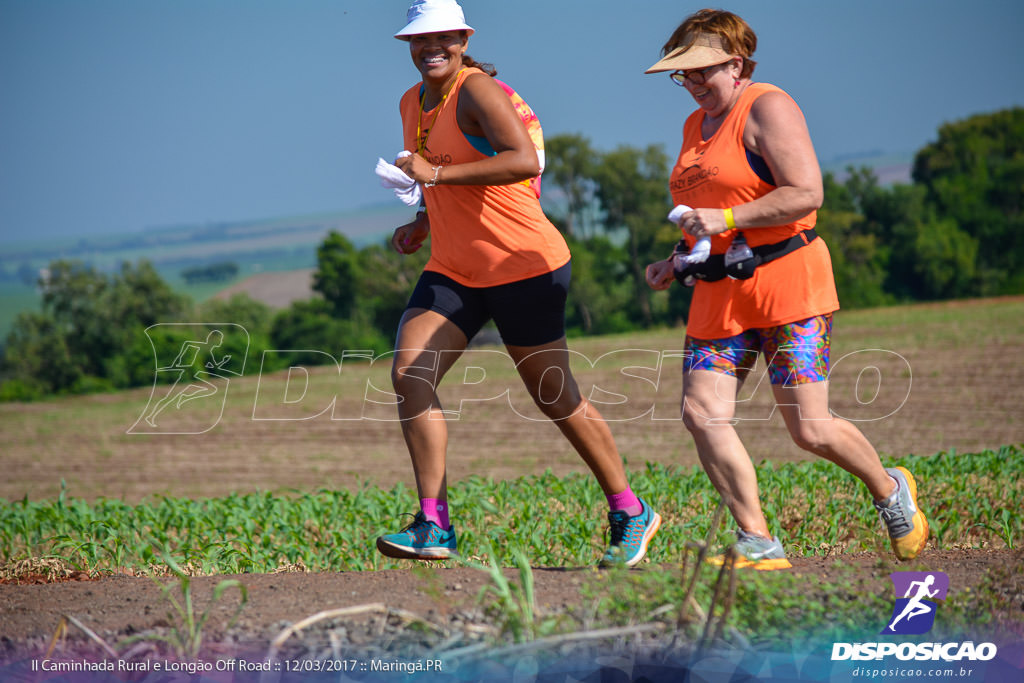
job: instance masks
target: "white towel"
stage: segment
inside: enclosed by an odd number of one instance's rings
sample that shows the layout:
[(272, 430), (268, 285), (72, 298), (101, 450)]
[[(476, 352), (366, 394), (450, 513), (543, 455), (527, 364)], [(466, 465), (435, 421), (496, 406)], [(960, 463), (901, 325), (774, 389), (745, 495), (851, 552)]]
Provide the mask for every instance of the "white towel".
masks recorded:
[[(705, 262), (710, 254), (711, 242), (710, 237), (705, 236), (698, 239), (695, 245), (687, 254), (681, 254), (676, 257), (679, 261), (689, 264)], [(676, 205), (668, 215), (668, 219), (673, 223), (678, 225), (684, 213), (692, 211), (691, 207), (684, 205)]]
[(692, 211), (691, 207), (684, 205), (676, 205), (670, 212), (668, 215), (668, 220), (673, 223), (678, 225), (684, 213)]
[[(375, 172), (380, 179), (382, 186), (394, 190), (396, 196), (407, 206), (414, 206), (421, 203), (422, 191), (419, 184), (398, 167), (387, 162), (382, 158), (378, 158)], [(396, 155), (396, 160), (411, 155), (410, 151), (404, 150)]]

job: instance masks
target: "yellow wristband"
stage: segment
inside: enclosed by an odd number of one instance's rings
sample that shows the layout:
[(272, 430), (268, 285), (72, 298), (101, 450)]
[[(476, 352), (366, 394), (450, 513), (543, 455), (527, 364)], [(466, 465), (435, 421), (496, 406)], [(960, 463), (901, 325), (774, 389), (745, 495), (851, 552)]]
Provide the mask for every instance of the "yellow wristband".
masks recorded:
[(723, 211), (727, 227), (727, 229), (732, 229), (736, 228), (735, 220), (733, 214), (733, 210), (730, 206), (730, 208), (725, 208)]

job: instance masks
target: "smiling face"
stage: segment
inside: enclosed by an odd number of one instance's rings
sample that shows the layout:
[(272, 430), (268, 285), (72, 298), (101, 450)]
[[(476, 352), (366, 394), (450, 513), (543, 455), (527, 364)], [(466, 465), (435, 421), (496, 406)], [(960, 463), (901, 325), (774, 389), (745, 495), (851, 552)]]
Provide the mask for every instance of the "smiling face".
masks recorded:
[(410, 53), (414, 64), (425, 80), (442, 81), (448, 78), (462, 68), (462, 56), (466, 49), (468, 40), (464, 31), (449, 31), (414, 35), (410, 37)]
[(698, 85), (688, 78), (683, 85), (702, 109), (711, 117), (717, 117), (728, 111), (731, 106), (736, 95), (736, 82), (739, 77), (741, 69), (741, 58), (735, 58), (727, 62), (714, 66), (707, 70), (703, 70), (704, 82)]

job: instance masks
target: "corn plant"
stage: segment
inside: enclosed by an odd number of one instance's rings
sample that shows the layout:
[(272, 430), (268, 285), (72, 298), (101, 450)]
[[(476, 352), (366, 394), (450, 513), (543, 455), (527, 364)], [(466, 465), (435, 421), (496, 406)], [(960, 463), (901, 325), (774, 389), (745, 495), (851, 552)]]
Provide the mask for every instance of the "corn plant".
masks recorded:
[(159, 641), (167, 645), (179, 659), (192, 660), (198, 658), (203, 642), (203, 629), (210, 615), (210, 611), (228, 589), (237, 588), (240, 593), (240, 601), (233, 615), (227, 625), (228, 629), (234, 624), (248, 600), (247, 589), (239, 580), (230, 579), (221, 581), (215, 586), (210, 601), (205, 610), (197, 614), (193, 599), (191, 587), (191, 576), (174, 560), (169, 551), (165, 548), (161, 554), (162, 559), (177, 579), (177, 587), (180, 594), (180, 599), (174, 595), (175, 584), (171, 582), (161, 587), (163, 598), (170, 603), (173, 611), (168, 614), (171, 625), (167, 634), (147, 633), (133, 636), (121, 641), (120, 645), (125, 646), (142, 640)]
[[(0, 501), (0, 567), (25, 558), (58, 557), (73, 569), (93, 574), (129, 570), (135, 574), (151, 574), (161, 558), (152, 548), (169, 548), (179, 563), (205, 573), (272, 572), (282, 565), (301, 565), (313, 571), (341, 571), (401, 568), (406, 564), (380, 556), (373, 543), (377, 534), (401, 526), (401, 513), (416, 510), (415, 493), (401, 485), (386, 489), (364, 486), (357, 490), (236, 494), (214, 499), (150, 498), (134, 506), (104, 497), (88, 503), (62, 493), (51, 501)], [(450, 487), (463, 554), (482, 557), (490, 546), (498, 566), (517, 566), (516, 547), (536, 566), (591, 566), (606, 548), (606, 509), (600, 488), (590, 475), (572, 474), (562, 477), (547, 472), (506, 482), (471, 476)], [(1001, 449), (970, 454), (950, 452), (923, 457), (884, 458), (885, 464), (905, 464), (919, 481), (922, 507), (931, 520), (933, 548), (1018, 548), (1024, 529), (1020, 514), (1003, 501), (1024, 499), (1024, 447), (1008, 446)], [(793, 555), (819, 555), (885, 547), (885, 537), (866, 490), (852, 477), (830, 463), (819, 461), (757, 466), (767, 520)], [(665, 521), (649, 556), (654, 563), (677, 562), (686, 543), (706, 535), (719, 498), (702, 470), (650, 464), (630, 475), (633, 488), (656, 508)], [(731, 533), (723, 532), (716, 538), (721, 546), (732, 542)]]
[(501, 632), (510, 634), (516, 643), (530, 641), (550, 632), (557, 622), (553, 618), (543, 619), (537, 614), (534, 588), (534, 579), (529, 559), (521, 548), (517, 547), (512, 551), (518, 571), (518, 582), (509, 581), (495, 559), (493, 548), (489, 553), (489, 562), (486, 568), (477, 564), (477, 568), (487, 572), (491, 582), (482, 588), (477, 600), (485, 606), (485, 611), (499, 623)]

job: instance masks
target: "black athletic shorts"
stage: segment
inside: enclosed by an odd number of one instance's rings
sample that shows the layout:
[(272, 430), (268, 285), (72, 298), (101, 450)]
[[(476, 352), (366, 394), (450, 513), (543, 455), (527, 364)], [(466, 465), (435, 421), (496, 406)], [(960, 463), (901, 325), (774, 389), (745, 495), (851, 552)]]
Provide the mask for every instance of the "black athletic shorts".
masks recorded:
[(440, 273), (423, 271), (407, 305), (407, 309), (419, 308), (437, 312), (457, 325), (469, 339), (473, 338), (487, 321), (493, 319), (505, 344), (516, 346), (537, 346), (558, 340), (565, 335), (565, 307), (571, 276), (571, 261), (563, 266), (546, 274), (502, 285), (487, 287), (467, 287)]

